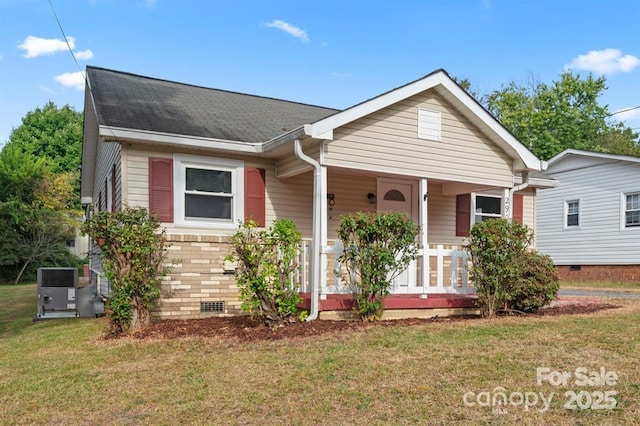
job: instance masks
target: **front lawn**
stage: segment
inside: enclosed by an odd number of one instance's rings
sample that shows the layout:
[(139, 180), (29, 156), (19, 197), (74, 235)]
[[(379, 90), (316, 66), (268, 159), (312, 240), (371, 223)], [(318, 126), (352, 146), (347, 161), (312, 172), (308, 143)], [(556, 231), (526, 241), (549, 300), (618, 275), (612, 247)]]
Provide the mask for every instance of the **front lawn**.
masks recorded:
[[(124, 338), (106, 341), (101, 337), (107, 322), (103, 319), (60, 319), (35, 322), (35, 285), (0, 286), (0, 424), (324, 424), (587, 424), (636, 424), (640, 411), (640, 301), (615, 301), (623, 307), (586, 315), (542, 317), (514, 317), (356, 329), (319, 337), (247, 343), (222, 338), (140, 339)], [(604, 369), (608, 382), (601, 386), (582, 383), (574, 373), (581, 368), (594, 377)], [(514, 404), (501, 407), (480, 406), (486, 396), (499, 400), (503, 391)], [(537, 405), (525, 408), (520, 396), (532, 403), (536, 394), (552, 400), (547, 411), (538, 395)], [(571, 374), (565, 385), (553, 386), (549, 381), (564, 372)], [(537, 368), (546, 368), (541, 385), (537, 383)], [(595, 409), (614, 399), (616, 409)], [(609, 401), (599, 397), (608, 392)], [(568, 403), (576, 409), (563, 408)]]

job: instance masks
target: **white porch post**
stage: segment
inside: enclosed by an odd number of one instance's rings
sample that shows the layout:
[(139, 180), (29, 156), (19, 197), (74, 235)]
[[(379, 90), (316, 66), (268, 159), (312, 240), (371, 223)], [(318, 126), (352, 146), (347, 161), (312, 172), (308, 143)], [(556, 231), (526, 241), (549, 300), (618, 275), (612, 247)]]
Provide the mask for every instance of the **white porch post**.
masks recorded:
[(319, 180), (317, 184), (319, 188), (321, 204), (319, 222), (319, 235), (320, 256), (319, 265), (319, 289), (321, 299), (326, 299), (328, 258), (327, 254), (329, 250), (327, 232), (328, 234), (327, 181), (327, 170), (326, 166), (321, 166)]
[(513, 211), (512, 205), (511, 192), (509, 188), (503, 188), (502, 201), (502, 216), (503, 218), (508, 220), (512, 218), (512, 209)]
[(428, 180), (422, 177), (419, 181), (419, 210), (420, 242), (421, 250), (422, 266), (421, 271), (422, 295), (421, 297), (426, 298), (429, 284), (429, 257), (428, 234)]

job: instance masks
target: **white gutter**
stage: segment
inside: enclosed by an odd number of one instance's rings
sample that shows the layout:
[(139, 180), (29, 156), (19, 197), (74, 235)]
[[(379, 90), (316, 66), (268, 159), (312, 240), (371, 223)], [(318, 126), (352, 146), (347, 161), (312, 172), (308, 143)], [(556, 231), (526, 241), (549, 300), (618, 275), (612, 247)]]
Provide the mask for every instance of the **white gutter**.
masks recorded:
[(529, 173), (527, 172), (522, 172), (522, 183), (513, 187), (509, 190), (509, 200), (512, 207), (511, 208), (511, 212), (510, 217), (513, 218), (513, 199), (514, 193), (522, 190), (527, 188), (530, 184), (529, 179)]
[(318, 285), (320, 282), (320, 272), (322, 245), (321, 240), (321, 210), (323, 201), (321, 187), (322, 177), (322, 168), (320, 164), (312, 158), (306, 155), (302, 150), (300, 140), (296, 138), (294, 141), (294, 152), (297, 158), (305, 162), (314, 167), (314, 187), (313, 210), (312, 222), (313, 222), (311, 247), (312, 249), (312, 256), (310, 260), (310, 268), (311, 294), (310, 311), (309, 316), (305, 319), (308, 321), (317, 320), (319, 312), (319, 293)]

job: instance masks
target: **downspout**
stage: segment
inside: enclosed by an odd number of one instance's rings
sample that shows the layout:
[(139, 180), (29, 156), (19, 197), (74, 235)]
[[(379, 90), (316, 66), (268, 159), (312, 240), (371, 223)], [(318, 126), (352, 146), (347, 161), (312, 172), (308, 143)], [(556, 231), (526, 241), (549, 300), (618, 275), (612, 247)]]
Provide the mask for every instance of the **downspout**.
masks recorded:
[(509, 199), (511, 206), (511, 216), (509, 217), (513, 218), (513, 199), (514, 193), (522, 190), (527, 188), (529, 185), (529, 172), (524, 171), (526, 172), (522, 172), (522, 180), (521, 184), (518, 185), (513, 187), (509, 190)]
[(319, 313), (319, 291), (318, 287), (320, 280), (320, 266), (322, 245), (320, 240), (321, 238), (321, 222), (322, 195), (320, 185), (322, 177), (322, 168), (320, 164), (312, 158), (306, 155), (301, 148), (301, 144), (299, 139), (295, 139), (294, 144), (294, 152), (297, 158), (314, 167), (314, 189), (312, 226), (312, 254), (310, 268), (311, 292), (310, 311), (309, 316), (305, 319), (308, 321), (316, 320)]

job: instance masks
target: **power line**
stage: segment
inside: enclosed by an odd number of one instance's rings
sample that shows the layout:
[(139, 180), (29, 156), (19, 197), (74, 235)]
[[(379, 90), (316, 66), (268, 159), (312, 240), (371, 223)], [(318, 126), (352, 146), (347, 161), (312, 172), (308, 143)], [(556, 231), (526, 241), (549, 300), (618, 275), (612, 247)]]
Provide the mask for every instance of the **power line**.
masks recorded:
[(75, 63), (78, 69), (82, 72), (82, 68), (81, 68), (77, 59), (71, 47), (66, 34), (59, 19), (52, 3), (52, 0), (48, 0), (51, 9), (55, 19), (64, 39), (69, 51), (70, 52)]
[(638, 106), (632, 107), (623, 109), (613, 113), (611, 113), (607, 116), (612, 116), (621, 113), (634, 110), (636, 109), (640, 109), (640, 105)]

